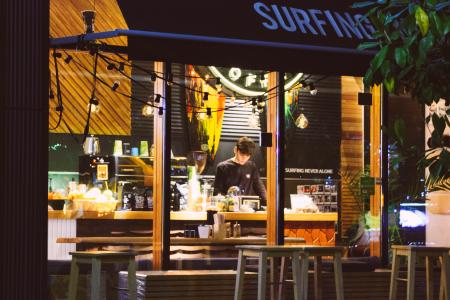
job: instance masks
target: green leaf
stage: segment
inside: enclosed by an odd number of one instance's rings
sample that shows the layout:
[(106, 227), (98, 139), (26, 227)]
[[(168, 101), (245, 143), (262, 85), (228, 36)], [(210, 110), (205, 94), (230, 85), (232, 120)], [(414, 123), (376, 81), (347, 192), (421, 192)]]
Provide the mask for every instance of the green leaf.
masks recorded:
[(367, 7), (373, 5), (377, 3), (376, 1), (366, 1), (364, 2), (359, 2), (353, 3), (351, 7), (356, 9), (357, 8), (362, 8)]
[(415, 42), (417, 38), (417, 34), (415, 34), (405, 39), (404, 46), (406, 49), (410, 47), (411, 47), (411, 45)]
[(421, 32), (422, 36), (424, 36), (427, 34), (429, 27), (429, 18), (427, 14), (420, 6), (416, 5), (415, 15), (416, 23), (418, 26)]
[(434, 42), (434, 36), (430, 33), (425, 36), (425, 37), (421, 39), (419, 46), (419, 56), (421, 56), (426, 57), (428, 52), (432, 47)]
[(365, 42), (360, 44), (359, 44), (357, 48), (358, 50), (362, 50), (376, 47), (380, 44), (377, 42)]
[(390, 46), (386, 45), (378, 52), (374, 58), (371, 63), (372, 65), (373, 71), (377, 71), (380, 67), (384, 61), (388, 52)]
[(402, 146), (404, 143), (404, 139), (406, 131), (406, 127), (405, 123), (403, 119), (396, 119), (394, 125), (394, 131), (398, 140)]
[(386, 78), (384, 81), (384, 86), (385, 84), (386, 88), (390, 93), (393, 92), (395, 84), (395, 81), (393, 77), (389, 77), (391, 78)]
[(432, 24), (439, 36), (443, 36), (444, 31), (444, 27), (442, 22), (440, 18), (437, 14), (436, 12), (431, 12), (430, 15), (431, 22)]
[(397, 77), (399, 80), (404, 78), (411, 70), (414, 66), (413, 65), (409, 65), (409, 66), (401, 70)]
[(438, 11), (439, 11), (449, 6), (450, 6), (450, 1), (448, 1), (446, 2), (437, 4), (435, 8), (437, 12)]
[(407, 51), (403, 48), (396, 48), (395, 51), (395, 60), (398, 66), (399, 65), (400, 67), (404, 67), (406, 63), (407, 59)]

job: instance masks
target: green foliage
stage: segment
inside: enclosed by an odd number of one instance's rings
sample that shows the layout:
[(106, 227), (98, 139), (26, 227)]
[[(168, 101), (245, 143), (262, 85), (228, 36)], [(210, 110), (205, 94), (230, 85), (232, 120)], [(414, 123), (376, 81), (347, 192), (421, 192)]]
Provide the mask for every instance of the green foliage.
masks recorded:
[(420, 168), (428, 168), (430, 175), (426, 185), (431, 189), (442, 189), (449, 190), (448, 186), (450, 163), (450, 139), (446, 131), (446, 126), (450, 126), (448, 110), (450, 106), (450, 0), (417, 0), (413, 1), (401, 0), (379, 0), (354, 3), (353, 8), (366, 8), (369, 12), (360, 20), (369, 19), (377, 30), (373, 35), (375, 40), (361, 44), (358, 48), (362, 50), (369, 49), (377, 51), (364, 77), (365, 86), (384, 84), (388, 92), (399, 94), (410, 93), (419, 103), (431, 106), (443, 101), (447, 113), (441, 114), (433, 114), (427, 121), (433, 129), (430, 139), (427, 143), (431, 149), (418, 164)]

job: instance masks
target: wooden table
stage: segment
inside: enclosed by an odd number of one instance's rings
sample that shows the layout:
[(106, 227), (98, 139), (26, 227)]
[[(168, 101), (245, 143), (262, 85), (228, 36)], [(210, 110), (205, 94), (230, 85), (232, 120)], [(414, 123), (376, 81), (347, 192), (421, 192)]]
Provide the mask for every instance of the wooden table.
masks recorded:
[[(190, 246), (188, 245), (197, 246), (201, 245), (208, 246), (233, 245), (266, 245), (266, 238), (262, 237), (250, 236), (248, 237), (230, 238), (226, 238), (222, 240), (217, 240), (202, 238), (194, 238), (172, 237), (170, 240), (171, 245), (178, 246)], [(152, 245), (152, 237), (131, 237), (125, 236), (117, 237), (111, 236), (113, 237), (60, 237), (55, 241), (58, 243), (74, 243), (78, 244), (82, 243), (112, 245)], [(284, 239), (286, 244), (304, 244), (306, 239), (300, 238), (289, 238), (289, 237)]]

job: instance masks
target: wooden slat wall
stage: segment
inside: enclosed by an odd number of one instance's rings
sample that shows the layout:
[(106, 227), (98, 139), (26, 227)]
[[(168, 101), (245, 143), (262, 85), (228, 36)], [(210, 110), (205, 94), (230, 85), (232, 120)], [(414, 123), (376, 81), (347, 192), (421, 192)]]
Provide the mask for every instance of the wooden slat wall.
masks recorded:
[[(109, 89), (117, 79), (121, 81), (118, 91), (131, 96), (131, 82), (115, 70), (106, 70), (107, 64), (99, 58), (97, 70), (98, 77), (104, 80), (108, 86), (97, 81), (97, 98), (100, 103), (100, 113), (92, 115), (90, 125), (92, 134), (119, 135), (130, 135), (131, 129), (131, 123), (130, 102), (129, 98), (120, 95)], [(83, 133), (87, 115), (88, 102), (91, 94), (93, 77), (88, 73), (93, 71), (93, 57), (85, 52), (69, 51), (77, 63), (73, 62), (69, 64), (64, 63), (63, 59), (59, 59), (59, 69), (64, 111), (63, 118), (74, 133)], [(50, 5), (50, 36), (55, 37), (82, 34), (84, 30), (81, 14), (81, 10), (94, 9), (94, 2), (88, 1), (51, 0)], [(127, 30), (127, 26), (116, 1), (106, 0), (95, 0), (96, 15), (95, 22), (95, 31), (105, 31), (120, 28)], [(54, 111), (57, 103), (56, 98), (50, 101), (49, 118), (49, 128), (54, 128), (58, 119), (58, 113)], [(56, 95), (55, 74), (55, 69), (51, 52), (50, 54), (50, 67), (52, 87)], [(120, 45), (126, 45), (127, 41), (125, 37), (121, 37), (107, 40), (109, 44)], [(67, 126), (63, 123), (55, 130), (49, 132), (62, 133), (69, 133)], [(131, 73), (130, 68), (125, 68), (125, 72), (129, 77)], [(119, 60), (117, 56), (109, 56)], [(67, 57), (63, 52), (63, 58)]]
[[(341, 77), (342, 91), (342, 118), (341, 159), (340, 168), (341, 172), (345, 172), (356, 173), (363, 170), (363, 107), (358, 105), (358, 101), (357, 97), (359, 92), (363, 90), (362, 78), (352, 77)], [(348, 181), (345, 180), (342, 176), (341, 193), (341, 232), (345, 233), (348, 228), (353, 224), (357, 223), (360, 215), (357, 201), (352, 194), (348, 186)]]

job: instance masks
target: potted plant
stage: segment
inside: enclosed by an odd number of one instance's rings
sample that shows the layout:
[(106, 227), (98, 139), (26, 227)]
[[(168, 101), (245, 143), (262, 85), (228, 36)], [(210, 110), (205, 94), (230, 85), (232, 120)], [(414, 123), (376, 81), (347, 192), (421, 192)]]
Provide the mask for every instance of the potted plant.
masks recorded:
[(360, 44), (359, 49), (371, 49), (377, 51), (364, 77), (364, 83), (368, 86), (383, 84), (388, 93), (404, 94), (408, 93), (420, 103), (429, 107), (429, 113), (425, 121), (429, 136), (427, 140), (427, 149), (418, 164), (419, 168), (427, 170), (426, 185), (429, 192), (450, 191), (450, 123), (449, 119), (450, 109), (450, 1), (438, 0), (409, 1), (405, 0), (380, 0), (355, 3), (354, 8), (367, 8), (368, 12), (362, 19), (369, 18), (376, 30), (373, 35), (375, 40)]

